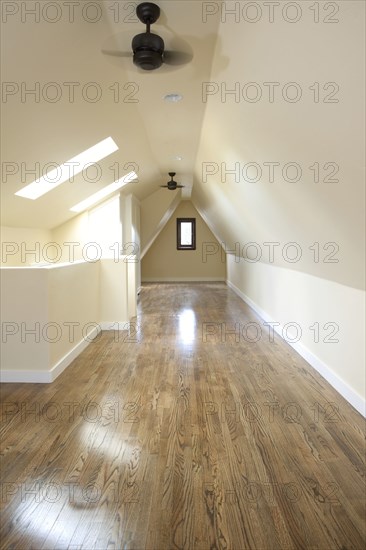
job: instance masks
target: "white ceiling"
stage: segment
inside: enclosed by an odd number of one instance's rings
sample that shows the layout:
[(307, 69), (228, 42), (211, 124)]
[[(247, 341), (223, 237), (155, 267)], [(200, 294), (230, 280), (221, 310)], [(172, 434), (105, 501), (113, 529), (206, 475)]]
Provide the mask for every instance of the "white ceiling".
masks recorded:
[[(61, 1), (59, 13), (51, 7), (40, 15), (39, 23), (20, 6), (17, 15), (6, 14), (2, 27), (2, 80), (8, 83), (7, 91), (14, 86), (18, 90), (14, 95), (8, 94), (2, 106), (2, 158), (9, 170), (16, 169), (16, 174), (5, 173), (2, 186), (2, 224), (12, 226), (51, 228), (62, 223), (74, 215), (68, 208), (115, 180), (115, 174), (122, 175), (136, 167), (140, 182), (129, 185), (138, 198), (143, 199), (169, 180), (168, 171), (176, 171), (179, 182), (191, 187), (205, 106), (201, 98), (202, 81), (209, 80), (219, 21), (214, 17), (204, 23), (202, 19), (202, 3), (191, 1), (160, 1), (161, 16), (151, 30), (163, 36), (167, 49), (180, 49), (193, 54), (193, 60), (184, 66), (147, 71), (136, 69), (131, 59), (106, 56), (101, 50), (130, 50), (132, 37), (145, 29), (134, 13), (136, 3), (99, 1), (100, 12), (89, 1), (90, 8), (83, 12), (80, 5), (75, 7), (74, 22), (67, 7)], [(112, 136), (120, 150), (99, 163), (101, 170), (100, 182), (91, 181), (99, 175), (93, 170), (75, 177), (74, 182), (67, 182), (35, 201), (16, 196), (15, 192), (36, 178), (31, 169), (39, 163), (37, 174), (47, 172), (48, 163), (62, 163), (108, 136)], [(184, 98), (180, 103), (167, 103), (162, 99), (166, 94), (179, 92)], [(36, 87), (40, 88), (39, 101), (35, 101), (34, 96), (21, 93)], [(51, 101), (57, 92), (61, 92), (59, 101)], [(93, 102), (97, 90), (101, 95), (100, 100)], [(54, 23), (49, 22), (59, 14), (62, 18)], [(75, 91), (74, 101), (71, 95), (72, 87)]]
[[(110, 49), (129, 50), (132, 37), (145, 29), (133, 14), (135, 2), (99, 1), (100, 21), (92, 23), (82, 16), (81, 6), (97, 4), (87, 1), (76, 3), (74, 22), (70, 22), (65, 6), (60, 21), (52, 24), (41, 15), (40, 23), (20, 12), (3, 20), (2, 29), (2, 80), (20, 88), (56, 82), (63, 92), (60, 101), (52, 103), (27, 96), (23, 102), (19, 92), (2, 102), (2, 160), (19, 168), (18, 174), (2, 179), (2, 225), (23, 227), (54, 228), (72, 217), (69, 208), (115, 179), (114, 167), (119, 166), (121, 175), (136, 166), (140, 181), (125, 187), (143, 201), (168, 180), (168, 171), (177, 171), (177, 180), (192, 189), (192, 199), (218, 238), (232, 249), (236, 244), (278, 242), (280, 251), (289, 242), (297, 242), (304, 252), (300, 263), (288, 263), (278, 253), (274, 265), (297, 270), (359, 288), (364, 284), (364, 261), (365, 67), (365, 3), (352, 0), (289, 3), (285, 0), (275, 3), (274, 20), (270, 22), (268, 2), (240, 2), (158, 1), (162, 13), (153, 30), (164, 38), (167, 49), (183, 49), (193, 54), (192, 63), (174, 70), (138, 71), (130, 59), (107, 56), (101, 50)], [(34, 202), (13, 194), (36, 177), (28, 172), (22, 182), (21, 163), (29, 169), (38, 162), (42, 168), (50, 162), (62, 163), (108, 136), (113, 136), (120, 150), (99, 163), (102, 173), (100, 181), (94, 183), (80, 175)], [(297, 162), (303, 172), (300, 181), (292, 184), (282, 178), (283, 165)], [(260, 181), (251, 184), (242, 177), (242, 170), (249, 163), (257, 163), (264, 169)], [(262, 90), (262, 97), (255, 103), (243, 98), (243, 87), (252, 81)], [(88, 102), (80, 91), (87, 83), (95, 83), (102, 95), (98, 102)], [(301, 89), (301, 96), (297, 102), (285, 101), (283, 94), (286, 84), (293, 82)], [(339, 250), (336, 263), (324, 261), (327, 243), (336, 243)], [(270, 181), (265, 163), (278, 162), (280, 167), (274, 181)], [(207, 81), (217, 88), (217, 93), (203, 101), (202, 89)], [(165, 103), (162, 98), (169, 93), (181, 93), (184, 98), (180, 103)], [(315, 263), (311, 249), (314, 242), (319, 244), (323, 260)], [(207, 163), (216, 163), (217, 171), (205, 181), (203, 177)], [(241, 177), (224, 176), (223, 170), (239, 166)], [(69, 101), (67, 82), (76, 82), (74, 103)], [(278, 83), (273, 101), (268, 100), (268, 82)], [(236, 87), (240, 87), (240, 98), (219, 93)], [(338, 167), (335, 181), (328, 181), (331, 165)], [(314, 182), (314, 162), (320, 167), (320, 182)], [(261, 16), (256, 23), (247, 20), (255, 16), (255, 9)], [(117, 85), (120, 92), (119, 102), (113, 95)], [(317, 82), (319, 99), (314, 98), (314, 86)], [(22, 6), (28, 2), (2, 3)], [(206, 10), (217, 12), (204, 18)], [(116, 6), (120, 9), (115, 22), (114, 18)]]

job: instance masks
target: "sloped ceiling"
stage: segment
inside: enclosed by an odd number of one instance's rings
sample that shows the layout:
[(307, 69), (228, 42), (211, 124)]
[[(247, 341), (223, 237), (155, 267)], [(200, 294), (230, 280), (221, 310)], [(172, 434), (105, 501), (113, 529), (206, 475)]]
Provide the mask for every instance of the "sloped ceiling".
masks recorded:
[[(122, 175), (135, 168), (140, 181), (129, 186), (140, 200), (156, 190), (169, 179), (168, 171), (176, 171), (179, 182), (191, 186), (193, 172), (205, 107), (201, 98), (201, 82), (209, 78), (219, 22), (215, 17), (203, 25), (201, 2), (173, 1), (159, 2), (161, 16), (152, 29), (164, 38), (167, 49), (181, 49), (194, 55), (191, 63), (171, 70), (141, 71), (133, 65), (132, 60), (105, 55), (102, 50), (130, 50), (132, 37), (145, 29), (134, 13), (137, 3), (100, 1), (75, 3), (73, 16), (65, 3), (60, 2), (60, 11), (50, 8), (32, 16), (24, 6), (30, 7), (30, 3), (18, 2), (18, 13), (4, 12), (2, 28), (2, 79), (8, 84), (6, 90), (19, 90), (3, 97), (2, 122), (2, 157), (8, 170), (16, 170), (15, 174), (6, 173), (2, 185), (2, 225), (53, 228), (73, 216), (69, 208)], [(111, 135), (119, 147), (119, 151), (99, 162), (100, 174), (89, 168), (89, 173), (76, 176), (73, 182), (67, 182), (35, 201), (13, 196), (15, 192), (36, 178), (30, 171), (38, 162), (38, 173), (47, 172), (48, 163), (61, 163)], [(184, 98), (180, 103), (163, 102), (163, 95), (179, 92)], [(38, 87), (40, 91), (38, 98), (24, 92)], [(83, 4), (90, 4), (87, 10), (82, 9)], [(58, 92), (58, 101), (52, 101)], [(50, 23), (59, 16), (61, 20)], [(94, 99), (99, 91), (100, 99)]]
[[(221, 23), (219, 49), (215, 56), (211, 74), (211, 82), (195, 170), (195, 181), (192, 198), (220, 240), (225, 241), (227, 250), (240, 250), (239, 256), (245, 257), (246, 253), (253, 259), (289, 269), (299, 270), (357, 288), (362, 288), (364, 283), (364, 119), (364, 39), (364, 2), (337, 2), (338, 11), (333, 10), (333, 23), (326, 22), (326, 4), (320, 3), (319, 23), (315, 23), (308, 3), (301, 3), (302, 11), (288, 11), (287, 19), (302, 15), (296, 24), (286, 21), (281, 10), (286, 4), (280, 3), (272, 24), (262, 20), (254, 24), (246, 24), (242, 17), (238, 24), (230, 15)], [(220, 62), (221, 56), (230, 56), (231, 63), (223, 69)], [(298, 261), (290, 261), (299, 254)]]
[[(219, 238), (227, 243), (227, 249), (242, 248), (249, 242), (257, 242), (263, 253), (261, 260), (269, 262), (268, 249), (263, 243), (277, 243), (273, 265), (302, 271), (358, 288), (364, 285), (364, 182), (364, 2), (344, 1), (332, 3), (277, 3), (271, 16), (269, 3), (174, 1), (158, 2), (163, 14), (153, 29), (165, 39), (167, 48), (182, 47), (194, 53), (192, 63), (171, 71), (138, 72), (130, 60), (104, 56), (102, 49), (128, 49), (132, 37), (144, 28), (133, 15), (134, 3), (100, 1), (100, 21), (91, 24), (77, 6), (73, 23), (65, 9), (58, 23), (50, 23), (41, 15), (40, 22), (20, 13), (7, 17), (2, 26), (2, 76), (4, 81), (27, 87), (55, 82), (62, 88), (61, 100), (52, 103), (16, 93), (2, 104), (2, 161), (15, 163), (20, 172), (2, 179), (2, 224), (13, 226), (53, 228), (72, 217), (71, 206), (112, 181), (117, 164), (122, 172), (137, 164), (139, 182), (125, 188), (142, 200), (157, 190), (157, 186), (167, 181), (167, 171), (176, 170), (178, 181), (193, 183), (192, 199)], [(41, 167), (50, 162), (61, 163), (109, 135), (117, 142), (120, 150), (100, 163), (102, 178), (94, 183), (81, 175), (34, 202), (13, 195), (16, 191), (35, 178), (32, 174), (21, 174), (21, 162), (28, 168), (39, 162)], [(298, 243), (302, 253), (301, 262), (294, 263), (284, 260), (282, 252), (288, 242)], [(103, 96), (96, 102), (88, 102), (79, 91), (89, 82), (95, 82)], [(163, 95), (177, 91), (185, 97), (182, 102), (173, 104), (162, 101)], [(283, 168), (290, 163), (300, 166), (300, 180), (295, 182), (293, 167), (283, 178)], [(65, 82), (76, 82), (75, 102), (70, 102)], [(313, 243), (319, 243), (319, 260), (315, 260)], [(259, 181), (254, 181), (258, 164), (262, 172)], [(326, 261), (336, 246), (335, 262)], [(209, 83), (211, 95), (204, 96), (205, 83)], [(225, 170), (239, 170), (238, 176), (225, 174)], [(274, 176), (270, 178), (269, 163), (274, 163)], [(237, 11), (233, 15), (225, 12), (226, 7)], [(224, 92), (239, 89), (239, 95)], [(115, 95), (117, 85), (120, 93), (118, 101)], [(319, 167), (319, 181), (314, 173)]]

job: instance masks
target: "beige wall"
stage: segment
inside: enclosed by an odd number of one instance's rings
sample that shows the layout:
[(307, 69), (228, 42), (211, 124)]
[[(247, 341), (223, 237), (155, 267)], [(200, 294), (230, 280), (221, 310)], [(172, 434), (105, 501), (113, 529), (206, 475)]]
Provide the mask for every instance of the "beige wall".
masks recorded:
[[(220, 38), (214, 58), (210, 83), (216, 93), (208, 96), (200, 146), (198, 150), (192, 199), (214, 224), (216, 234), (232, 249), (255, 241), (263, 250), (261, 262), (299, 271), (357, 288), (365, 288), (364, 168), (365, 159), (364, 44), (364, 2), (340, 2), (339, 24), (314, 23), (305, 13), (298, 23), (290, 24), (280, 18), (274, 23), (264, 22), (243, 27), (230, 16), (220, 25)], [(285, 248), (288, 242), (297, 242), (303, 256), (296, 262), (287, 261)], [(243, 55), (241, 63), (223, 64), (223, 52), (233, 52), (238, 44)], [(267, 242), (277, 243), (273, 263), (269, 258)], [(276, 84), (270, 101), (268, 81)], [(314, 255), (314, 243), (319, 243), (319, 260)], [(319, 166), (319, 181), (315, 181), (316, 162)], [(319, 83), (319, 98), (315, 93), (313, 83)], [(272, 168), (275, 176), (271, 177), (269, 163), (279, 163)], [(299, 99), (295, 102), (284, 99), (294, 97), (296, 92)], [(237, 84), (238, 94), (229, 93)], [(257, 101), (247, 101), (257, 93)], [(298, 169), (286, 166), (296, 162)], [(296, 84), (286, 87), (290, 81)], [(250, 89), (244, 87), (252, 82)]]
[(48, 271), (40, 268), (24, 268), (10, 268), (2, 269), (0, 282), (1, 300), (0, 304), (2, 329), (2, 344), (0, 348), (1, 358), (1, 375), (3, 370), (46, 371), (49, 367), (49, 350), (41, 336), (43, 327), (48, 323)]
[[(61, 225), (55, 228), (51, 232), (53, 242), (54, 241), (62, 248), (62, 255), (60, 259), (61, 262), (66, 262), (83, 260), (83, 247), (88, 241), (88, 212), (83, 212)], [(71, 243), (66, 246), (65, 243)]]
[[(51, 230), (32, 228), (13, 227), (1, 226), (0, 234), (1, 240), (1, 265), (5, 267), (16, 267), (73, 261), (83, 260), (83, 247), (88, 241), (88, 213), (84, 212), (61, 225)], [(58, 245), (56, 248), (52, 243)], [(65, 243), (70, 243), (66, 246), (65, 247)]]
[(47, 382), (52, 380), (54, 369), (58, 370), (58, 364), (78, 346), (99, 321), (99, 263), (74, 263), (64, 267), (22, 268), (5, 268), (1, 274), (1, 318), (7, 333), (1, 348), (1, 373), (5, 381)]
[[(225, 255), (221, 253), (221, 247), (214, 236), (190, 201), (182, 201), (160, 234), (142, 260), (142, 281), (168, 281), (201, 280), (224, 280), (226, 267)], [(180, 251), (176, 249), (176, 220), (180, 217), (196, 217), (196, 251)]]
[[(89, 216), (103, 207), (103, 205), (108, 203), (114, 198), (109, 198), (91, 209), (76, 216), (72, 219), (51, 230), (52, 240), (59, 245), (62, 251), (60, 262), (71, 262), (80, 260), (89, 261), (93, 261), (93, 259), (104, 257), (116, 257), (122, 252), (116, 244), (121, 241), (121, 226), (119, 226), (113, 236), (105, 241), (102, 231), (99, 236), (93, 230), (93, 224), (100, 222), (90, 221)], [(113, 227), (117, 227), (116, 220), (113, 218)], [(116, 212), (119, 221), (120, 213)]]
[(168, 193), (165, 189), (159, 189), (147, 197), (141, 202), (141, 256), (142, 258), (174, 212), (180, 201), (180, 191)]
[[(78, 355), (90, 341), (89, 334), (101, 330), (123, 330), (131, 317), (136, 314), (136, 265), (120, 254), (120, 247), (114, 248), (113, 258), (105, 257), (106, 249), (102, 230), (98, 241), (99, 227), (94, 231), (87, 211), (50, 231), (34, 229), (7, 228), (2, 232), (3, 252), (7, 253), (1, 275), (1, 315), (7, 335), (1, 351), (2, 367), (1, 374), (3, 381), (50, 382)], [(133, 235), (138, 237), (138, 207), (130, 194), (128, 223), (133, 223)], [(119, 218), (109, 226), (117, 243), (122, 243), (119, 207), (111, 212)], [(25, 256), (23, 251), (37, 249), (37, 257), (31, 254)], [(36, 326), (39, 335), (28, 334)], [(97, 243), (100, 250), (96, 249), (93, 243)], [(55, 252), (58, 257), (54, 260)], [(98, 216), (94, 223), (98, 223)]]
[[(3, 334), (3, 340), (1, 348), (1, 380), (8, 382), (50, 382), (57, 377), (84, 348), (92, 341), (91, 334), (96, 335), (100, 329), (117, 331), (125, 330), (131, 316), (135, 314), (136, 297), (134, 279), (134, 264), (128, 264), (123, 256), (117, 262), (109, 258), (96, 262), (79, 262), (52, 266), (3, 268), (1, 275), (1, 314)], [(133, 281), (131, 293), (128, 283), (128, 276)]]
[[(325, 377), (341, 393), (361, 412), (363, 409), (363, 401), (365, 397), (365, 348), (364, 344), (365, 328), (365, 299), (363, 291), (303, 273), (261, 263), (251, 263), (227, 254), (228, 283), (235, 290), (257, 311), (264, 321), (271, 321), (280, 335), (291, 342), (297, 351)], [(268, 326), (262, 325), (262, 337), (268, 339)]]
[(5, 267), (15, 267), (40, 264), (45, 262), (44, 258), (53, 251), (46, 247), (51, 240), (51, 231), (43, 229), (14, 227), (1, 226), (0, 232), (1, 244), (1, 265)]
[(133, 287), (138, 291), (141, 285), (141, 264), (140, 259), (141, 251), (140, 202), (132, 193), (126, 196), (121, 193), (120, 200), (120, 212), (122, 227), (122, 253), (127, 257), (126, 261), (134, 266), (132, 270), (135, 276), (135, 280), (133, 283)]
[[(96, 263), (80, 263), (61, 267), (55, 267), (47, 270), (48, 280), (48, 320), (58, 325), (60, 338), (56, 342), (48, 344), (49, 348), (49, 357), (48, 370), (52, 370), (72, 349), (97, 327), (100, 320), (99, 290), (100, 286), (100, 265)], [(76, 323), (73, 334), (68, 328), (72, 323)], [(49, 330), (52, 338), (56, 331)]]
[[(217, 86), (217, 93), (208, 96), (200, 146), (197, 156), (192, 200), (212, 224), (215, 233), (236, 255), (228, 255), (228, 281), (236, 287), (244, 298), (265, 316), (281, 324), (292, 320), (303, 328), (302, 344), (309, 352), (309, 361), (325, 373), (328, 379), (346, 396), (350, 387), (352, 403), (358, 403), (365, 395), (364, 368), (364, 276), (365, 272), (364, 187), (365, 144), (364, 139), (364, 2), (340, 2), (337, 23), (327, 24), (322, 20), (316, 25), (303, 7), (303, 19), (292, 25), (277, 17), (274, 24), (265, 21), (244, 27), (231, 17), (222, 22), (211, 74), (212, 90)], [(288, 163), (298, 163), (299, 181), (286, 181), (282, 171)], [(241, 62), (224, 64), (223, 55), (236, 49), (238, 43), (242, 54)], [(285, 100), (287, 83), (295, 82), (299, 96), (298, 102)], [(339, 325), (338, 342), (327, 342), (331, 325), (323, 331), (326, 322)], [(316, 343), (310, 328), (317, 322), (321, 328), (320, 341)], [(273, 99), (269, 100), (269, 82), (275, 83)], [(269, 163), (279, 163), (274, 169), (274, 178), (270, 177)], [(245, 98), (257, 92), (263, 94), (251, 102)], [(224, 92), (235, 89), (236, 84), (240, 87), (237, 96)], [(316, 162), (320, 170), (317, 182), (315, 175)], [(262, 172), (247, 168), (256, 164)], [(317, 82), (319, 87), (319, 97), (314, 96)], [(294, 169), (286, 175), (294, 179)], [(287, 91), (293, 93), (296, 87), (292, 85)], [(295, 251), (300, 255), (294, 262)], [(253, 83), (250, 89), (243, 86)]]

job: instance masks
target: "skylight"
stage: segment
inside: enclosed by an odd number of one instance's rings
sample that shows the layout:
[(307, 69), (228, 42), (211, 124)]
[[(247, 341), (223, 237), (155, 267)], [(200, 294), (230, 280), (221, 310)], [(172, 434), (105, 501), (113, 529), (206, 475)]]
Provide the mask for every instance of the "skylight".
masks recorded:
[(77, 204), (70, 209), (71, 211), (79, 213), (85, 210), (98, 202), (102, 199), (108, 196), (122, 187), (127, 184), (134, 180), (138, 177), (135, 172), (132, 171), (118, 180), (108, 185), (99, 191), (90, 196), (86, 199)]
[(44, 176), (37, 180), (29, 184), (14, 194), (28, 199), (35, 200), (84, 170), (84, 168), (91, 165), (108, 156), (119, 149), (112, 138), (108, 137), (95, 145), (69, 160), (60, 166), (50, 171)]

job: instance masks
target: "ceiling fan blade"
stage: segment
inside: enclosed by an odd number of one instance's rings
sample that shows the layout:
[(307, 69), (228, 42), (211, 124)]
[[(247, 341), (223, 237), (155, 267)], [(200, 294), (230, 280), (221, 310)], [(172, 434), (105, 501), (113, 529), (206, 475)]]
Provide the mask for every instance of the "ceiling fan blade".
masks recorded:
[(113, 57), (132, 58), (133, 56), (133, 52), (129, 52), (116, 50), (106, 50), (102, 49), (102, 53), (106, 55), (113, 56)]
[(189, 63), (193, 58), (193, 54), (180, 51), (165, 50), (163, 56), (163, 60), (165, 64), (175, 66), (183, 65)]

